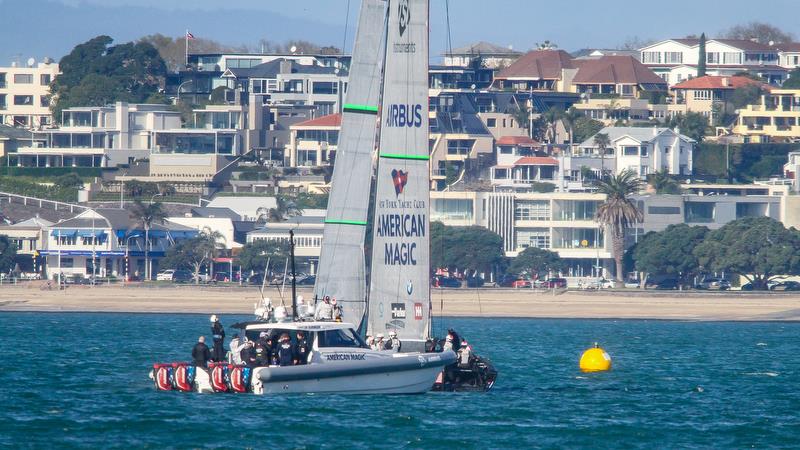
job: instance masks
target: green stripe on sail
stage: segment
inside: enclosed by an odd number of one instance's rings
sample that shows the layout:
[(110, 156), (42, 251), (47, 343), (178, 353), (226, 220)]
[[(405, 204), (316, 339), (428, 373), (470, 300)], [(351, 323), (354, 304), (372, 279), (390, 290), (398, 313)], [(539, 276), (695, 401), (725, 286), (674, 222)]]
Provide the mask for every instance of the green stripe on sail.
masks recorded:
[(428, 160), (431, 158), (427, 155), (411, 155), (391, 153), (381, 153), (380, 156), (382, 158), (395, 159), (418, 160)]
[(368, 113), (377, 114), (378, 110), (377, 106), (362, 105), (352, 104), (343, 104), (343, 111), (348, 112)]
[(364, 221), (342, 220), (338, 220), (333, 219), (329, 220), (325, 220), (324, 223), (334, 224), (349, 225), (366, 226), (368, 222)]

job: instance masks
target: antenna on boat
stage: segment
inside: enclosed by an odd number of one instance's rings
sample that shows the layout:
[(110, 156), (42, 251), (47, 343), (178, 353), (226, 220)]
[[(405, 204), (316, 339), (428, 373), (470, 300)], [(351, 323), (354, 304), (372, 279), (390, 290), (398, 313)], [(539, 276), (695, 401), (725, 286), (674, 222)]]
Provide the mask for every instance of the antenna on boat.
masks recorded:
[(290, 252), (292, 271), (291, 285), (292, 289), (292, 317), (295, 322), (298, 318), (297, 310), (296, 283), (295, 253), (295, 249), (294, 234), (293, 230), (290, 230)]

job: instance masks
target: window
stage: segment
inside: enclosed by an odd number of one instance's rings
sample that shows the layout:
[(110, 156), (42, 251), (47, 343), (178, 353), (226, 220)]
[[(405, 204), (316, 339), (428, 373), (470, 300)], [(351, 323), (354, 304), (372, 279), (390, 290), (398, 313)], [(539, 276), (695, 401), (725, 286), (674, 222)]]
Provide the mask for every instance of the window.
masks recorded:
[(696, 90), (694, 91), (693, 92), (693, 98), (696, 100), (710, 100), (711, 98), (711, 90)]
[(31, 74), (14, 74), (14, 83), (17, 84), (32, 84), (33, 82), (33, 75)]
[(443, 221), (453, 220), (472, 221), (473, 217), (473, 201), (469, 199), (432, 199), (431, 218), (432, 221), (440, 220)]
[(45, 96), (40, 96), (40, 106), (43, 107), (49, 107), (50, 105), (50, 100), (48, 96), (44, 95)]
[(680, 207), (655, 206), (648, 206), (648, 214), (657, 215), (675, 215), (680, 214)]
[(647, 157), (649, 154), (648, 146), (644, 145), (640, 147), (640, 149), (641, 153), (639, 154), (643, 157)]
[[(70, 268), (74, 267), (74, 259), (72, 258), (63, 258), (62, 256), (61, 260), (60, 267), (65, 268)], [(57, 267), (56, 265), (56, 271), (57, 269), (58, 265)]]
[(625, 96), (632, 96), (633, 94), (633, 85), (625, 84), (623, 85), (622, 86), (622, 95)]
[(358, 336), (348, 329), (341, 329), (337, 330), (333, 330), (323, 331), (318, 333), (318, 347), (341, 347), (356, 348), (365, 347), (365, 345)]
[(49, 85), (51, 81), (51, 75), (49, 74), (41, 74), (40, 77), (40, 85), (45, 86)]
[(488, 118), (487, 121), (487, 126), (493, 128), (494, 128), (497, 126), (496, 122), (497, 122), (496, 118)]
[(546, 228), (535, 228), (531, 229), (518, 229), (516, 235), (517, 243), (517, 247), (522, 249), (530, 247), (545, 249), (549, 249), (551, 246), (550, 231)]
[(568, 221), (577, 220), (594, 220), (595, 214), (598, 206), (600, 202), (596, 201), (567, 200), (562, 202), (561, 201), (560, 209), (557, 209), (556, 220), (564, 220)]
[(448, 140), (448, 144), (447, 155), (468, 155), (471, 150), (473, 145), (475, 141), (471, 139), (463, 139), (461, 140), (455, 139), (451, 140)]
[(648, 174), (649, 168), (648, 170), (648, 166), (640, 166), (639, 175), (643, 177), (644, 177)]
[(500, 146), (499, 149), (499, 153), (501, 154), (510, 155), (514, 153), (514, 147), (512, 146)]
[(515, 209), (515, 220), (528, 220), (545, 221), (550, 220), (550, 205), (549, 201), (531, 201), (521, 200), (516, 202)]
[(556, 229), (555, 244), (556, 248), (598, 248), (603, 247), (603, 232), (596, 228), (565, 228), (561, 229)]
[(679, 64), (683, 62), (682, 59), (682, 52), (665, 52), (665, 63), (670, 64)]
[(720, 62), (720, 54), (717, 52), (707, 52), (706, 55), (706, 59), (707, 63), (712, 64), (719, 64)]
[(746, 217), (759, 217), (768, 216), (769, 205), (766, 203), (757, 203), (755, 202), (751, 203), (737, 202), (736, 205), (736, 218), (738, 219)]
[(624, 146), (623, 149), (623, 155), (626, 156), (638, 156), (639, 148), (640, 147), (634, 146)]
[(14, 98), (14, 105), (33, 105), (33, 98), (35, 98), (31, 95), (15, 95)]
[(508, 179), (509, 177), (509, 169), (505, 168), (495, 168), (494, 171), (494, 178), (497, 179)]
[(685, 218), (686, 222), (703, 223), (709, 223), (714, 221), (715, 204), (712, 202), (685, 202)]
[(739, 65), (742, 64), (742, 56), (740, 52), (724, 52), (722, 55), (723, 60), (723, 64)]
[(642, 62), (646, 64), (660, 64), (662, 60), (661, 59), (661, 52), (655, 51), (648, 51), (646, 52), (642, 52)]
[[(6, 105), (6, 94), (0, 94), (0, 109), (5, 109)], [(1, 121), (0, 121), (1, 124), (3, 122)]]
[(312, 89), (313, 94), (338, 94), (338, 82), (313, 82)]

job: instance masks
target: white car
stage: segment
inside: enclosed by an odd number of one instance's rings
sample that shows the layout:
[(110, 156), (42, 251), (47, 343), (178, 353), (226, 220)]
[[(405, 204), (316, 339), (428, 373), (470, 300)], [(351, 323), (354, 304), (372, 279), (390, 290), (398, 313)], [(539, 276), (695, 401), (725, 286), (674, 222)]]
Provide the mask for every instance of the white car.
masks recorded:
[(169, 269), (170, 270), (165, 270), (161, 271), (157, 274), (156, 279), (158, 281), (172, 281), (174, 276), (175, 270)]

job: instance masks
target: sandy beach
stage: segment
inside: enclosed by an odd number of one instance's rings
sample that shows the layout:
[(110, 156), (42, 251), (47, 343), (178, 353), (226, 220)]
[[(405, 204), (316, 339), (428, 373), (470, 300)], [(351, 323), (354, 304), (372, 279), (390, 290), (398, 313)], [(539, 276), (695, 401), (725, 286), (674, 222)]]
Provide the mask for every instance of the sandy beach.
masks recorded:
[[(800, 321), (800, 295), (792, 293), (692, 292), (645, 292), (634, 290), (590, 292), (578, 291), (545, 292), (507, 289), (449, 289), (432, 291), (433, 315), (487, 317), (572, 318), (769, 321)], [(69, 286), (66, 290), (41, 291), (37, 283), (15, 286), (0, 286), (0, 311), (114, 312), (157, 313), (198, 313), (245, 314), (253, 312), (253, 304), (261, 297), (256, 288), (204, 286), (174, 286), (144, 287), (135, 285), (123, 286)], [(266, 295), (279, 302), (280, 294), (273, 288)], [(311, 289), (299, 289), (298, 294), (310, 297)]]

